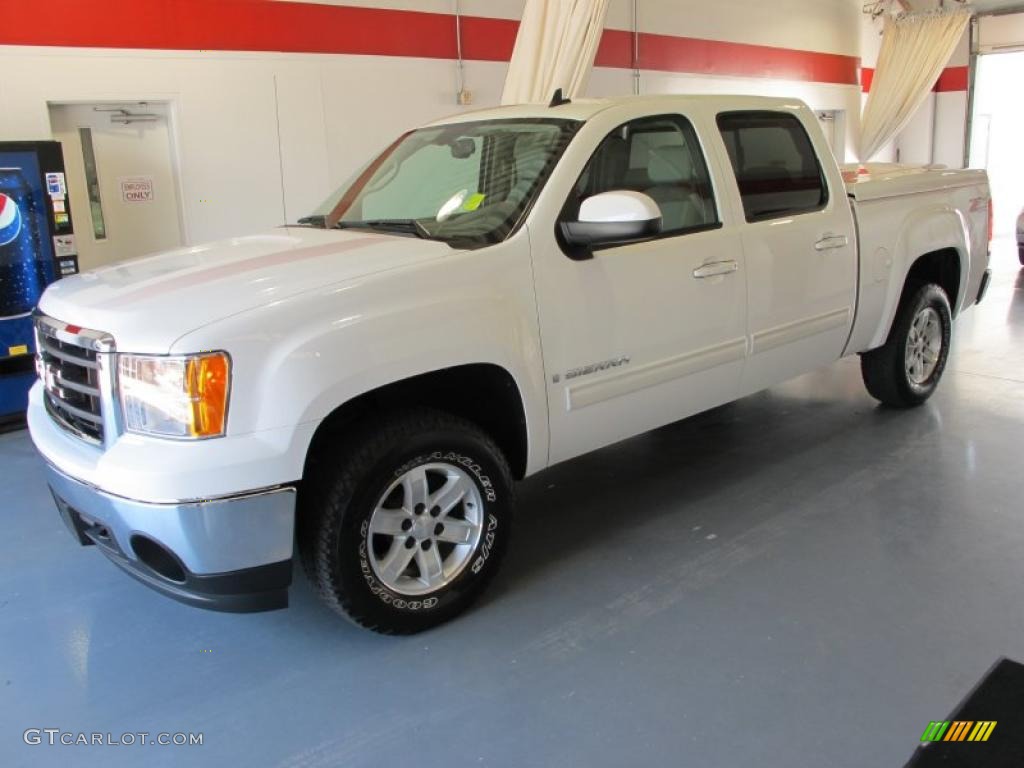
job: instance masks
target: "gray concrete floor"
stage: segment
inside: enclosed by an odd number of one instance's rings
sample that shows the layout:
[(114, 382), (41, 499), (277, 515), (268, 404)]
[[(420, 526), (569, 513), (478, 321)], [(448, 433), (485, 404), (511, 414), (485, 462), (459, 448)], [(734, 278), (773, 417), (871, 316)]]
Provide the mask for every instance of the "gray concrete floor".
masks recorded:
[[(903, 766), (929, 720), (942, 719), (1000, 655), (1024, 659), (1024, 535), (1020, 457), (1024, 428), (1024, 278), (1010, 243), (999, 243), (991, 294), (958, 322), (954, 357), (940, 390), (926, 406), (906, 413), (879, 409), (863, 390), (854, 358), (769, 391), (553, 469), (523, 484), (517, 535), (501, 575), (482, 604), (462, 619), (425, 635), (394, 640), (358, 630), (324, 610), (299, 575), (289, 611), (243, 616), (206, 613), (163, 599), (123, 575), (97, 552), (74, 545), (55, 513), (27, 435), (0, 436), (0, 506), (6, 534), (0, 540), (0, 765), (167, 765), (376, 766), (410, 761), (419, 766), (870, 766)], [(203, 732), (204, 746), (25, 746), (21, 734), (31, 727), (91, 732)]]

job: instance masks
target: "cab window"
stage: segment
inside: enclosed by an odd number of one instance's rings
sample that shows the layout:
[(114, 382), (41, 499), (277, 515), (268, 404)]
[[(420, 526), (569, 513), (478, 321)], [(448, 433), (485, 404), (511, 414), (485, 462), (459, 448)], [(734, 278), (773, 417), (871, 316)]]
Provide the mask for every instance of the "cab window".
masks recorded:
[(806, 130), (797, 117), (786, 112), (734, 112), (719, 114), (717, 121), (738, 185), (747, 222), (753, 222), (822, 210), (828, 202), (828, 192), (821, 167)]
[(627, 190), (643, 192), (655, 200), (662, 212), (662, 235), (680, 234), (716, 226), (719, 220), (705, 159), (692, 125), (678, 114), (639, 119), (619, 126), (605, 137), (581, 174), (567, 204), (566, 217), (573, 217), (578, 213), (580, 204), (588, 197), (607, 191)]

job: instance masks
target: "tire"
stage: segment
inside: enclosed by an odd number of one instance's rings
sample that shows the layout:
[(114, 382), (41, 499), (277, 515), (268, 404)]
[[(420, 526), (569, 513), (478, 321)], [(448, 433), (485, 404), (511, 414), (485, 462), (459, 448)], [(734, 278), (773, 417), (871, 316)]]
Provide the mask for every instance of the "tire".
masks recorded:
[[(412, 634), (446, 622), (462, 612), (482, 593), (497, 571), (508, 544), (514, 509), (513, 484), (507, 460), (492, 439), (473, 423), (436, 410), (415, 409), (366, 420), (346, 430), (347, 438), (326, 443), (313, 458), (300, 494), (298, 544), (304, 568), (327, 605), (353, 622), (382, 634)], [(447, 511), (440, 510), (459, 498)]]
[(1024, 244), (1018, 242), (1018, 252), (1019, 260), (1022, 266), (1024, 266)]
[(864, 384), (871, 395), (887, 406), (905, 408), (920, 405), (933, 394), (942, 376), (948, 359), (952, 330), (952, 319), (949, 301), (945, 292), (939, 285), (918, 283), (907, 286), (885, 345), (861, 355), (861, 367)]

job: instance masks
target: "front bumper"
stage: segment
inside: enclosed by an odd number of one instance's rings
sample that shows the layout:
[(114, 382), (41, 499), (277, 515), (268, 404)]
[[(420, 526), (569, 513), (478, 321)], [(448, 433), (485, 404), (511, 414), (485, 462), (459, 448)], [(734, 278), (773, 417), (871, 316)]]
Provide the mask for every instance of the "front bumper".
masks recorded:
[(287, 607), (292, 573), (292, 549), (295, 494), (294, 488), (279, 488), (201, 501), (153, 504), (115, 496), (68, 476), (47, 462), (47, 479), (62, 518), (82, 545), (96, 545), (110, 560), (144, 584), (172, 598), (197, 607), (230, 612), (253, 612)]

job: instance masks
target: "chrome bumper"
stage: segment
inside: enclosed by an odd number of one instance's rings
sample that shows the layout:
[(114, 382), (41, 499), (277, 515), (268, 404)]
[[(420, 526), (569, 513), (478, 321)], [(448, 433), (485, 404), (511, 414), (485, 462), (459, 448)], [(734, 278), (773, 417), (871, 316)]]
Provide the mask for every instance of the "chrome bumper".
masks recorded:
[(293, 545), (295, 489), (279, 488), (222, 498), (174, 504), (151, 504), (114, 496), (70, 477), (47, 463), (47, 478), (61, 516), (82, 545), (96, 545), (109, 559), (143, 583), (170, 597), (192, 605), (221, 611), (246, 612), (287, 607)]

